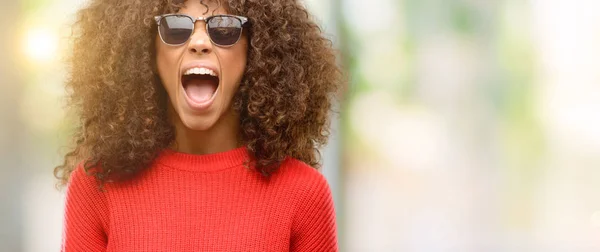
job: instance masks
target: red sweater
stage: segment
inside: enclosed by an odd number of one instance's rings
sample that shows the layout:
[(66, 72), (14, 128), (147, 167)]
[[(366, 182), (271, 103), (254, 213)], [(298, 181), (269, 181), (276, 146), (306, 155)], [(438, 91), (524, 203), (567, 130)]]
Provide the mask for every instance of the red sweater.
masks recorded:
[(327, 182), (319, 171), (297, 160), (288, 157), (268, 180), (254, 170), (245, 168), (244, 163), (249, 157), (244, 147), (226, 152), (204, 155), (196, 155), (164, 150), (150, 167), (132, 180), (119, 183), (106, 183), (104, 191), (97, 190), (97, 183), (79, 167), (73, 172), (67, 188), (65, 211), (65, 220), (62, 251), (92, 252), (97, 251), (131, 252), (174, 251), (337, 251), (337, 242), (335, 216), (331, 193)]

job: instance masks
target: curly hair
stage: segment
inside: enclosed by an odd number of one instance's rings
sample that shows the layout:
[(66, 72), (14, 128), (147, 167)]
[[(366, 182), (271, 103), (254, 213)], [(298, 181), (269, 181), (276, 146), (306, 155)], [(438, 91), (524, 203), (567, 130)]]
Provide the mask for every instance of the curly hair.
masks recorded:
[[(68, 106), (78, 119), (73, 138), (73, 147), (66, 153), (63, 163), (54, 169), (54, 174), (59, 180), (59, 185), (65, 185), (76, 165), (82, 163), (86, 172), (93, 174), (100, 183), (128, 178), (149, 166), (162, 150), (174, 141), (175, 131), (167, 116), (168, 97), (161, 83), (156, 66), (155, 38), (158, 32), (152, 17), (161, 14), (175, 12), (183, 5), (184, 0), (93, 0), (87, 6), (79, 11), (73, 31), (73, 51), (69, 58), (69, 73), (66, 84)], [(318, 169), (320, 156), (318, 150), (327, 140), (329, 133), (329, 114), (339, 86), (342, 82), (342, 74), (336, 62), (336, 55), (330, 40), (324, 37), (321, 30), (304, 7), (296, 0), (229, 0), (224, 6), (231, 14), (249, 17), (251, 25), (247, 31), (249, 44), (247, 65), (239, 88), (234, 98), (233, 107), (240, 115), (240, 133), (243, 143), (255, 160), (255, 169), (266, 176), (272, 174), (286, 157), (293, 157)]]

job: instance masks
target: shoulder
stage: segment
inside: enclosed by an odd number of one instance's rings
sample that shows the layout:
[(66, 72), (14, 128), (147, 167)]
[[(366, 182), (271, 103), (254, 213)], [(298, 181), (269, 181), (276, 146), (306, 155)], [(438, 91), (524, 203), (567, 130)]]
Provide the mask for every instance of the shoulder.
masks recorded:
[(289, 183), (304, 185), (327, 185), (327, 181), (323, 174), (317, 169), (301, 161), (294, 158), (288, 157), (281, 165), (278, 171), (274, 175)]
[(71, 190), (73, 188), (79, 188), (83, 189), (84, 188), (88, 190), (95, 188), (98, 188), (98, 184), (95, 177), (91, 175), (87, 174), (83, 166), (83, 163), (79, 163), (72, 172), (69, 178), (67, 190)]
[(70, 175), (66, 189), (66, 196), (68, 204), (104, 204), (106, 199), (105, 198), (106, 196), (103, 189), (101, 189), (100, 184), (97, 180), (95, 176), (89, 174), (84, 170), (83, 164), (78, 164)]
[(328, 182), (324, 175), (317, 169), (299, 160), (288, 157), (281, 165), (278, 171), (274, 175), (280, 184), (293, 192), (297, 200), (301, 201), (313, 199), (331, 199), (331, 190)]

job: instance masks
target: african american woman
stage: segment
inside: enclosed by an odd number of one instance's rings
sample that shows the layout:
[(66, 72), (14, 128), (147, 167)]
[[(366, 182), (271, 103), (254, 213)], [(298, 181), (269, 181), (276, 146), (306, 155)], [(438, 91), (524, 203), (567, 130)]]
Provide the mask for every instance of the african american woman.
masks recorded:
[(55, 168), (55, 175), (66, 188), (65, 218), (62, 251), (92, 252), (97, 251), (147, 252), (156, 251), (338, 251), (335, 215), (330, 187), (319, 169), (319, 150), (327, 141), (332, 104), (342, 83), (342, 77), (331, 42), (323, 34), (301, 2), (294, 0), (142, 0), (91, 0), (78, 12), (73, 31), (73, 50), (69, 60), (67, 87), (69, 107), (77, 119), (72, 148), (65, 156), (64, 163)]

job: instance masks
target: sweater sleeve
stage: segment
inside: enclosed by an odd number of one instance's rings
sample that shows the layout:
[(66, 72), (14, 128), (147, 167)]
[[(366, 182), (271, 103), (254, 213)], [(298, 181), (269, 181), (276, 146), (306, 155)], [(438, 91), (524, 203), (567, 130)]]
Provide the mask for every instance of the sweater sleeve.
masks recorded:
[(72, 173), (67, 187), (66, 194), (62, 247), (61, 252), (71, 252), (82, 251), (97, 252), (106, 251), (107, 241), (107, 232), (108, 214), (106, 200), (104, 193), (99, 190), (94, 177), (86, 175), (81, 164)]
[(290, 251), (295, 252), (307, 251), (314, 252), (323, 252), (338, 251), (337, 234), (334, 205), (330, 188), (325, 178), (318, 171), (314, 170), (317, 174), (314, 180), (309, 182), (297, 209), (296, 215), (293, 221), (290, 247)]

